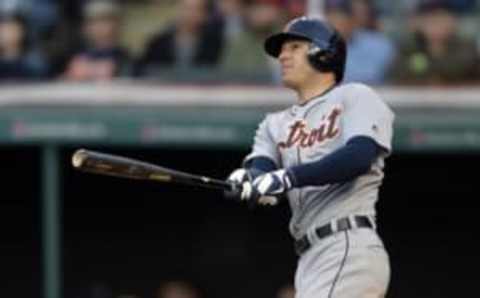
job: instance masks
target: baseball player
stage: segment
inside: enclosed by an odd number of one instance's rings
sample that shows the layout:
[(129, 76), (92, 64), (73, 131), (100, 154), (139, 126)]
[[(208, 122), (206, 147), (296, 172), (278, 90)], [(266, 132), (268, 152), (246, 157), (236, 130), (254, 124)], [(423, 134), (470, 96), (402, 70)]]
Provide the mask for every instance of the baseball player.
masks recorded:
[(376, 231), (375, 206), (383, 177), (384, 160), (390, 154), (394, 114), (374, 90), (365, 85), (356, 83), (340, 84), (343, 78), (346, 55), (345, 41), (328, 23), (316, 18), (301, 17), (290, 22), (283, 31), (268, 38), (265, 42), (265, 51), (281, 63), (283, 85), (297, 92), (298, 102), (285, 110), (267, 115), (257, 130), (251, 153), (245, 158), (242, 168), (235, 170), (227, 179), (242, 185), (241, 191), (235, 195), (237, 199), (256, 205), (275, 205), (287, 197), (292, 211), (290, 230), (299, 258), (295, 276), (296, 298), (374, 298), (385, 297), (390, 278), (389, 257)]

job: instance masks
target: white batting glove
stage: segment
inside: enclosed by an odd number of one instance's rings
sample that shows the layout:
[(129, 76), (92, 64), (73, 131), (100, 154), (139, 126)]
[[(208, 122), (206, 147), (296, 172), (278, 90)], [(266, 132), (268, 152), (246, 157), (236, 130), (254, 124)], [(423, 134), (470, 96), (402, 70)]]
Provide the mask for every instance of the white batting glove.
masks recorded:
[(246, 201), (252, 206), (257, 205), (255, 204), (262, 205), (269, 205), (273, 206), (278, 204), (279, 203), (279, 199), (277, 197), (273, 196), (262, 196), (249, 180), (247, 181), (242, 184), (242, 190), (239, 197), (241, 201)]
[(251, 180), (251, 176), (249, 172), (245, 169), (244, 168), (240, 168), (235, 170), (228, 176), (227, 180), (236, 183), (241, 184), (246, 181), (250, 181)]
[(248, 200), (247, 195), (250, 195), (251, 191), (251, 185), (244, 187), (241, 185), (245, 183), (251, 183), (252, 177), (249, 171), (243, 168), (240, 168), (235, 170), (230, 174), (226, 180), (232, 183), (232, 191), (224, 191), (224, 196), (228, 199), (237, 201)]
[[(225, 197), (241, 201), (246, 201), (251, 205), (277, 205), (279, 202), (279, 198), (275, 195), (280, 195), (287, 191), (285, 187), (276, 191), (273, 191), (273, 186), (279, 183), (275, 183), (270, 186), (266, 186), (268, 181), (287, 181), (288, 178), (284, 170), (280, 170), (260, 175), (257, 179), (253, 179), (255, 173), (252, 174), (249, 170), (241, 168), (232, 172), (226, 180), (239, 185), (241, 185), (241, 187), (230, 192), (225, 192)], [(290, 189), (291, 184), (289, 179), (285, 185)], [(273, 179), (269, 178), (273, 176)], [(286, 178), (279, 178), (284, 177)]]
[(253, 182), (253, 186), (258, 192), (262, 196), (277, 196), (283, 194), (292, 188), (292, 183), (288, 173), (285, 169), (281, 169), (275, 171), (264, 174), (256, 178)]

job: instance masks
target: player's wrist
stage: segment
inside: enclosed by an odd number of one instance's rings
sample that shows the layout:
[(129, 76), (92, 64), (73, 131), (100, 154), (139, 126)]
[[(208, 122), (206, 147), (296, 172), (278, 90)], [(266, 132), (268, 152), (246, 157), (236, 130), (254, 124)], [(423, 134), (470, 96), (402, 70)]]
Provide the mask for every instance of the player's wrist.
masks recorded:
[(286, 170), (285, 168), (285, 178), (288, 182), (288, 190), (293, 189), (291, 188), (296, 188), (298, 185), (297, 179), (294, 172), (291, 168), (287, 168)]
[(246, 168), (247, 173), (248, 172), (250, 180), (251, 181), (255, 180), (258, 177), (264, 174), (265, 174), (265, 172), (259, 169), (253, 167), (251, 168)]

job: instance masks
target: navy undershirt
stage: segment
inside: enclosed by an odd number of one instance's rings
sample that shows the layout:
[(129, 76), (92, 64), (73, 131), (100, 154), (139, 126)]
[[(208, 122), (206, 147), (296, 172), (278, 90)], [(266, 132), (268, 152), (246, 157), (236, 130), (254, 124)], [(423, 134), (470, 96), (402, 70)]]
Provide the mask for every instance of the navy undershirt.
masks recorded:
[[(329, 154), (320, 160), (291, 167), (286, 170), (289, 176), (293, 187), (318, 186), (329, 184), (346, 182), (367, 172), (382, 149), (372, 138), (363, 136), (357, 136), (348, 141), (346, 145)], [(254, 178), (263, 173), (273, 171), (278, 168), (273, 161), (267, 157), (257, 157), (248, 161), (245, 166), (249, 169)]]

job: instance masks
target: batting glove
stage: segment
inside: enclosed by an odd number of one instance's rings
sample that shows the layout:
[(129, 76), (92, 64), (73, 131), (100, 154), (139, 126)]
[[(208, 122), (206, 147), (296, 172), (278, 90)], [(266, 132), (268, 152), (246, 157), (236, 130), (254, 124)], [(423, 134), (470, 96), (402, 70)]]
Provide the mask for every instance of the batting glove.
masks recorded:
[(280, 201), (280, 197), (287, 191), (292, 188), (291, 180), (287, 171), (283, 169), (263, 174), (254, 179), (252, 182), (248, 180), (242, 183), (240, 188), (238, 190), (238, 197), (240, 201), (248, 201), (249, 206), (253, 207), (256, 205), (277, 205)]
[(275, 171), (264, 174), (256, 178), (253, 182), (253, 186), (258, 192), (262, 196), (277, 196), (281, 195), (285, 193), (292, 188), (292, 182), (291, 175), (288, 171), (284, 169), (280, 169)]
[[(252, 188), (251, 183), (255, 177), (261, 173), (257, 170), (253, 169), (240, 168), (235, 170), (228, 176), (227, 181), (232, 184), (232, 190), (224, 192), (225, 198), (232, 199), (238, 201), (244, 201), (249, 200), (252, 195)], [(246, 182), (248, 185), (243, 186)]]
[(253, 180), (251, 175), (246, 169), (242, 168), (239, 169), (237, 169), (232, 172), (227, 179), (227, 181), (230, 181), (238, 184), (242, 184), (244, 182)]
[(239, 193), (239, 199), (242, 201), (247, 201), (247, 203), (250, 208), (254, 208), (257, 205), (277, 205), (279, 202), (279, 198), (272, 196), (262, 196), (250, 181), (245, 181), (241, 186)]

